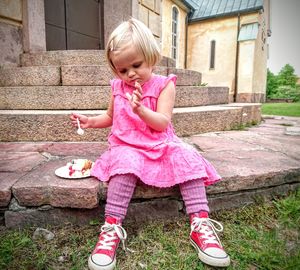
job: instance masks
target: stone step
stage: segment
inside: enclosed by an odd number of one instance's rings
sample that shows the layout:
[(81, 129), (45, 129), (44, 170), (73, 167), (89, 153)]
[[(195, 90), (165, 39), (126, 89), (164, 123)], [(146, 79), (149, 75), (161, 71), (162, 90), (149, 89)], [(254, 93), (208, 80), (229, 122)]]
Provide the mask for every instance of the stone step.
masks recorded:
[[(99, 142), (63, 143), (44, 142), (40, 143), (0, 143), (0, 206), (5, 215), (5, 223), (7, 227), (40, 226), (47, 224), (60, 225), (65, 222), (71, 222), (79, 224), (87, 224), (92, 220), (99, 220), (99, 215), (103, 213), (107, 187), (96, 179), (90, 178), (78, 180), (69, 180), (56, 177), (54, 173), (55, 169), (65, 165), (69, 161), (74, 158), (88, 158), (93, 160), (107, 148), (107, 144)], [(266, 119), (262, 124), (244, 131), (234, 131), (199, 134), (183, 139), (189, 144), (195, 147), (207, 159), (212, 163), (222, 177), (222, 181), (212, 186), (207, 187), (208, 200), (211, 211), (239, 207), (277, 195), (282, 195), (300, 187), (300, 165), (299, 161), (300, 141), (300, 136), (291, 136), (285, 134), (286, 125), (293, 125), (300, 126), (300, 118), (294, 119), (280, 118), (276, 119)], [(152, 220), (158, 217), (167, 218), (173, 218), (181, 212), (183, 207), (178, 187), (159, 189), (138, 185), (136, 189), (128, 211), (127, 220), (135, 221), (140, 220)]]
[[(77, 135), (76, 130), (71, 126), (69, 118), (71, 111), (65, 110), (0, 110), (0, 120), (1, 124), (0, 137), (1, 142), (36, 141), (102, 141), (107, 139), (109, 129), (86, 130), (85, 135), (81, 136)], [(260, 104), (254, 104), (252, 103), (241, 106), (233, 107), (236, 105), (228, 106), (204, 106), (177, 108), (174, 109), (173, 122), (174, 127), (178, 136), (189, 136), (194, 134), (214, 131), (229, 130), (240, 126), (244, 123), (243, 118), (245, 115), (252, 121), (260, 122), (260, 113), (256, 112), (260, 110)], [(87, 111), (77, 111), (90, 116), (106, 113), (104, 110), (93, 111), (92, 109)], [(245, 113), (244, 108), (252, 112), (251, 116)]]
[[(0, 86), (19, 86), (64, 85), (89, 86), (104, 85), (108, 85), (110, 81), (114, 76), (110, 70), (106, 65), (66, 65), (64, 66), (36, 66), (24, 67), (4, 68), (0, 69)], [(165, 76), (171, 73), (178, 75), (177, 84), (179, 86), (183, 85), (196, 86), (201, 86), (201, 73), (191, 70), (180, 69), (164, 67), (157, 67), (156, 70), (157, 73)]]
[[(61, 50), (59, 51), (51, 51), (31, 53), (25, 53), (20, 55), (21, 66), (52, 66), (75, 65), (102, 65), (107, 64), (105, 56), (105, 50)], [(166, 57), (162, 57), (162, 61), (158, 64), (161, 66), (175, 67), (175, 61), (172, 59)]]
[[(0, 87), (0, 110), (82, 110), (107, 109), (107, 106), (111, 90), (111, 86), (25, 86), (21, 87)], [(176, 89), (176, 100), (175, 107), (201, 106), (204, 105), (224, 104), (228, 103), (228, 87), (210, 87), (188, 86), (178, 86)]]
[(38, 66), (36, 67), (24, 67), (4, 68), (0, 69), (0, 87), (3, 86), (40, 86), (45, 85), (43, 86), (54, 85), (61, 85), (61, 71), (59, 67), (53, 66)]
[[(105, 66), (87, 65), (83, 65), (79, 66), (61, 66), (61, 73), (62, 85), (107, 85), (110, 80), (114, 77), (112, 73), (109, 68)], [(158, 74), (166, 76), (169, 74), (177, 74), (177, 86), (187, 85), (188, 86), (200, 86), (201, 84), (202, 76), (199, 72), (191, 70), (181, 69), (162, 67), (156, 67), (155, 72)]]

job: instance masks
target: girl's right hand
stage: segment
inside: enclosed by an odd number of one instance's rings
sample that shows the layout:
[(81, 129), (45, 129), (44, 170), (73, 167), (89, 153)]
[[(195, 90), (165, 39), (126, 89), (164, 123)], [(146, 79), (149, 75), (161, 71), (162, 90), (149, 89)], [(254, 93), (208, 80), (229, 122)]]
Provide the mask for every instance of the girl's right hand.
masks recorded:
[(77, 128), (78, 128), (77, 121), (77, 117), (80, 123), (81, 128), (86, 129), (84, 128), (89, 128), (88, 119), (90, 118), (86, 116), (81, 114), (74, 113), (73, 112), (70, 116), (71, 121), (73, 126)]

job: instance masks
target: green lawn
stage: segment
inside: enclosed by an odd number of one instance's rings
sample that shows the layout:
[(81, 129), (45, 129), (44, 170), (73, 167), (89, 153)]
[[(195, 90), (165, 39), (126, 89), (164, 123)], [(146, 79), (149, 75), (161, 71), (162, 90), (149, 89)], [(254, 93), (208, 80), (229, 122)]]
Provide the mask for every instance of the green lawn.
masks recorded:
[(266, 103), (262, 104), (262, 114), (269, 115), (291, 116), (299, 117), (300, 115), (300, 102), (295, 102), (297, 103)]
[[(220, 237), (232, 260), (231, 266), (226, 269), (245, 270), (253, 269), (274, 270), (291, 270), (300, 269), (300, 189), (287, 197), (234, 210), (216, 212), (211, 217), (223, 223), (225, 231)], [(33, 240), (32, 236), (34, 229), (12, 230), (0, 229), (0, 269), (6, 270), (34, 270), (57, 269), (80, 270), (87, 269), (87, 260), (97, 238), (99, 227), (94, 225), (80, 227), (69, 225), (58, 227), (48, 227), (55, 234), (55, 238), (49, 241), (42, 239)], [(118, 260), (116, 270), (203, 270), (214, 269), (204, 265), (199, 261), (195, 252), (189, 242), (189, 229), (188, 220), (185, 216), (168, 223), (156, 222), (139, 226), (126, 226), (128, 236), (127, 247), (135, 251), (135, 253), (125, 252), (119, 247), (118, 251)]]

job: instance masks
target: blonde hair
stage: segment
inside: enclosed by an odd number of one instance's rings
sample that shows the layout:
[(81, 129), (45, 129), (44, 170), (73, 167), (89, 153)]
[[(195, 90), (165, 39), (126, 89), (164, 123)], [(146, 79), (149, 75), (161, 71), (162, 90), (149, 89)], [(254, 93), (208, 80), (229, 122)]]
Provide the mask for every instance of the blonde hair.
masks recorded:
[(123, 45), (131, 44), (143, 53), (146, 63), (150, 66), (154, 66), (160, 61), (161, 57), (160, 51), (156, 41), (152, 33), (148, 27), (140, 21), (136, 19), (132, 18), (120, 24), (111, 34), (107, 43), (106, 50), (106, 57), (109, 65), (113, 72), (117, 75), (117, 72), (110, 58), (110, 52), (115, 51), (121, 50)]

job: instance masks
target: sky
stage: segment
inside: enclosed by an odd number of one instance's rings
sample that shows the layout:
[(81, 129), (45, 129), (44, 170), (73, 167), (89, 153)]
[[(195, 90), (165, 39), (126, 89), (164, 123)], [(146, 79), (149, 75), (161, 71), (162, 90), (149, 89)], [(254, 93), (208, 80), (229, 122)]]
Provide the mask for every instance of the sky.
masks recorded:
[(300, 78), (300, 0), (270, 0), (271, 27), (272, 35), (268, 38), (269, 48), (269, 52), (268, 67), (272, 73), (277, 74), (281, 69), (281, 68), (287, 64), (289, 64), (294, 67), (296, 76), (297, 74)]

